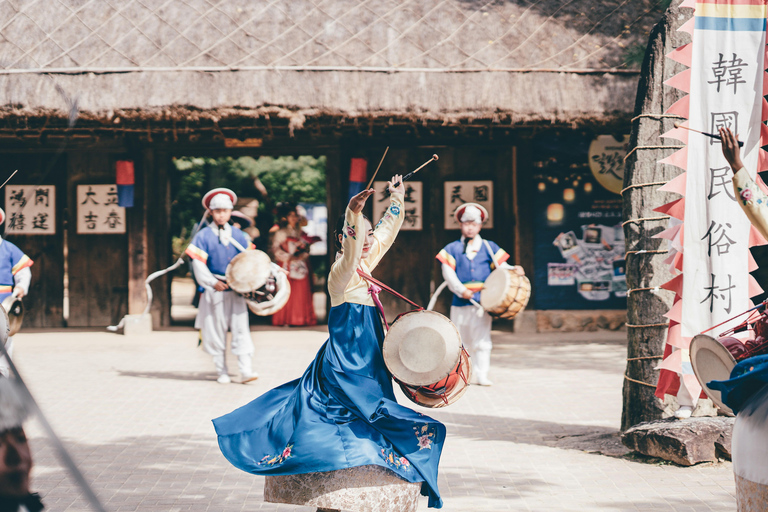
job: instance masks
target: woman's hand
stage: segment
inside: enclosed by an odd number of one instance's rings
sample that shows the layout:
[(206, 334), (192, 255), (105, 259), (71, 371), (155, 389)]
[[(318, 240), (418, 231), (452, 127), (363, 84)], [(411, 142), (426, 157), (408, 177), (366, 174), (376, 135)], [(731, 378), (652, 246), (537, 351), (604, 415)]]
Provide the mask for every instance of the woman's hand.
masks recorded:
[(404, 188), (402, 179), (402, 175), (395, 174), (388, 184), (388, 189), (390, 193), (396, 193), (404, 194)]
[(374, 189), (367, 189), (369, 190), (364, 190), (351, 198), (349, 202), (348, 207), (354, 214), (358, 214), (362, 212), (363, 209), (368, 198), (374, 193)]
[(719, 128), (719, 134), (721, 138), (723, 154), (730, 166), (733, 173), (735, 173), (743, 167), (743, 164), (740, 157), (740, 150), (737, 136), (733, 134), (729, 128)]

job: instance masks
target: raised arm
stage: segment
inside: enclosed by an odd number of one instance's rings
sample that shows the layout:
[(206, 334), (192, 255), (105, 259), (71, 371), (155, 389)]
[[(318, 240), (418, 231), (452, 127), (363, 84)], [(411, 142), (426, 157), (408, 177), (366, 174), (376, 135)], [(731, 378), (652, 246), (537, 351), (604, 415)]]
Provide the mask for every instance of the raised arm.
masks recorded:
[(388, 185), (388, 189), (391, 194), (390, 205), (384, 215), (379, 221), (376, 226), (373, 234), (375, 241), (366, 263), (371, 271), (375, 268), (389, 249), (393, 244), (401, 227), (405, 217), (404, 206), (404, 189), (401, 175), (395, 175)]
[(351, 199), (345, 213), (345, 219), (342, 231), (342, 250), (341, 257), (332, 265), (328, 281), (329, 292), (333, 295), (342, 295), (351, 278), (355, 273), (360, 261), (365, 243), (366, 227), (362, 211), (366, 201), (373, 193), (373, 188), (361, 192)]
[(727, 128), (721, 128), (719, 132), (722, 140), (722, 151), (734, 174), (732, 181), (737, 202), (740, 206), (752, 224), (763, 236), (768, 239), (768, 197), (751, 177), (748, 171), (744, 166), (740, 156), (740, 150), (737, 137)]

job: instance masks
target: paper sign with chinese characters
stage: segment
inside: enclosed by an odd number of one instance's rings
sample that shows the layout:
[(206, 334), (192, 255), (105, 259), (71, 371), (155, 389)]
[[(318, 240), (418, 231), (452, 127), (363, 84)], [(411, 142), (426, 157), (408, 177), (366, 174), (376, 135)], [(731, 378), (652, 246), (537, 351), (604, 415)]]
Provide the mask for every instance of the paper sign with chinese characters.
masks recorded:
[(5, 225), (6, 233), (11, 234), (36, 235), (52, 235), (56, 233), (55, 204), (55, 185), (7, 185), (5, 191), (5, 210), (6, 216)]
[[(422, 182), (405, 182), (403, 185), (405, 189), (404, 198), (404, 209), (405, 217), (401, 229), (405, 231), (412, 230), (422, 230), (423, 205), (422, 196)], [(375, 191), (373, 205), (373, 217), (376, 222), (382, 218), (390, 204), (390, 199), (387, 193), (388, 182), (384, 181), (375, 181), (373, 187)]]
[(444, 185), (444, 190), (445, 196), (444, 207), (445, 229), (460, 229), (460, 224), (455, 220), (454, 215), (455, 210), (462, 204), (470, 202), (476, 203), (482, 205), (488, 212), (488, 219), (483, 225), (484, 228), (493, 228), (494, 217), (493, 212), (493, 182), (489, 180), (485, 181), (446, 181)]
[(118, 207), (117, 185), (77, 185), (77, 234), (122, 234), (126, 232), (125, 208)]

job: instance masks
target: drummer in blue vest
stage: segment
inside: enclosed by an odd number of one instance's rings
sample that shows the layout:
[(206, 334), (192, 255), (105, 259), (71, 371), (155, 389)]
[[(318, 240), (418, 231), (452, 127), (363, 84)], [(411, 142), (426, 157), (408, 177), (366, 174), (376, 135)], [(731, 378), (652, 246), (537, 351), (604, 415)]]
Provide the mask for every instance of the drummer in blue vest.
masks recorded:
[(238, 357), (238, 364), (242, 384), (258, 379), (258, 375), (252, 368), (252, 356), (254, 348), (250, 333), (247, 304), (244, 298), (230, 290), (225, 277), (227, 266), (234, 257), (242, 251), (254, 247), (240, 229), (228, 224), (237, 198), (233, 191), (225, 188), (217, 188), (206, 193), (202, 200), (203, 206), (211, 212), (212, 222), (198, 232), (186, 250), (196, 281), (204, 290), (201, 296), (195, 326), (201, 332), (203, 349), (212, 356), (218, 376), (217, 381), (222, 384), (231, 383), (226, 362), (226, 341), (227, 331), (231, 331), (231, 352)]
[(493, 242), (484, 240), (479, 234), (483, 223), (488, 219), (488, 212), (483, 206), (476, 203), (465, 203), (455, 210), (454, 216), (461, 226), (462, 238), (445, 246), (436, 257), (442, 264), (442, 275), (448, 287), (454, 295), (450, 311), (450, 319), (458, 329), (464, 346), (472, 359), (473, 371), (473, 383), (485, 386), (493, 385), (488, 377), (492, 344), (491, 335), (492, 317), (479, 306), (472, 304), (471, 299), (479, 303), (481, 290), (484, 282), (496, 265), (501, 265), (509, 258), (509, 254)]
[[(31, 267), (34, 262), (14, 244), (0, 237), (0, 302), (12, 295), (21, 298), (27, 295), (31, 281)], [(8, 377), (10, 369), (5, 357), (0, 357), (0, 375)], [(8, 355), (12, 357), (13, 347), (13, 338), (9, 337), (5, 345)], [(5, 220), (5, 212), (0, 208), (0, 226)]]

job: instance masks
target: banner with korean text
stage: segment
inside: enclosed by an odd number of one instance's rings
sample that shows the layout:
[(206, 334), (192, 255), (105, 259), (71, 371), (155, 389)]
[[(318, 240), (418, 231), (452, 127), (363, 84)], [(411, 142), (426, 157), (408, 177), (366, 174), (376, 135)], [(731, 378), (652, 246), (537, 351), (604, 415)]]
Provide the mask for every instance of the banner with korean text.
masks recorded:
[[(749, 222), (739, 205), (731, 180), (733, 173), (722, 154), (719, 140), (677, 128), (663, 135), (686, 142), (687, 146), (660, 162), (678, 166), (687, 171), (661, 188), (685, 196), (656, 210), (671, 216), (670, 228), (658, 237), (670, 239), (669, 265), (683, 273), (662, 287), (676, 293), (673, 309), (666, 315), (670, 320), (665, 358), (660, 367), (663, 371), (657, 387), (657, 396), (676, 394), (681, 405), (694, 405), (701, 392), (701, 388), (692, 371), (688, 349), (692, 338), (701, 332), (747, 310), (752, 304), (749, 298), (763, 291), (749, 273), (757, 268), (748, 247), (765, 242), (756, 238)], [(754, 179), (757, 171), (767, 168), (760, 147), (766, 139), (764, 121), (768, 108), (763, 98), (766, 55), (766, 0), (695, 0), (688, 0), (680, 6), (695, 8), (693, 19), (681, 29), (692, 32), (692, 43), (673, 51), (668, 57), (690, 66), (687, 70), (668, 80), (667, 84), (689, 93), (666, 112), (688, 118), (682, 125), (700, 131), (716, 134), (720, 127), (729, 127), (743, 141), (742, 160)], [(733, 327), (727, 323), (718, 328), (718, 333)]]

